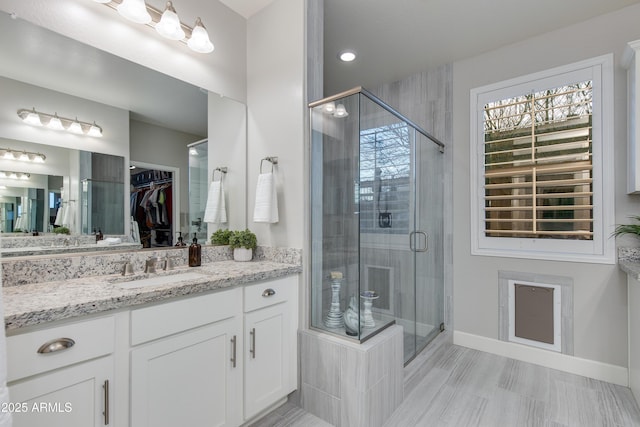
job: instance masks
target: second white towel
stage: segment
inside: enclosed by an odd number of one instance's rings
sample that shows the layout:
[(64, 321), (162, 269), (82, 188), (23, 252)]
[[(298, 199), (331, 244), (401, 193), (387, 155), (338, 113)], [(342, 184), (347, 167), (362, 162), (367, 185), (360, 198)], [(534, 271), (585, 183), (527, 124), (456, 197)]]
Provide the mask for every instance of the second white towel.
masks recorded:
[(277, 196), (274, 173), (265, 173), (259, 175), (257, 185), (253, 220), (254, 222), (275, 223), (279, 221), (277, 201)]
[(208, 223), (227, 223), (227, 218), (225, 202), (225, 195), (223, 181), (219, 180), (220, 181), (212, 181), (210, 185), (203, 222)]

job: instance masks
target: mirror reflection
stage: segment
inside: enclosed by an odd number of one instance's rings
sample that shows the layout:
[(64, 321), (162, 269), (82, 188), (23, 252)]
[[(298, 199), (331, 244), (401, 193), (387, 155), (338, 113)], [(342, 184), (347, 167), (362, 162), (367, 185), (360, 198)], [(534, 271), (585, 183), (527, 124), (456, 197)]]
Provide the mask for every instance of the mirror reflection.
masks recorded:
[[(0, 195), (0, 232), (9, 233), (17, 229), (44, 232), (66, 225), (73, 234), (91, 234), (99, 228), (105, 234), (123, 235), (134, 240), (149, 237), (149, 247), (175, 245), (178, 232), (196, 234), (203, 240), (219, 227), (245, 228), (246, 223), (245, 181), (246, 137), (246, 107), (236, 101), (219, 96), (26, 22), (2, 14), (0, 18), (0, 55), (11, 60), (0, 62), (0, 145), (19, 149), (41, 151), (47, 156), (44, 164), (19, 163), (19, 169), (42, 183), (35, 185), (5, 183), (0, 175), (0, 184), (6, 187)], [(172, 175), (171, 196), (167, 198), (165, 182), (154, 182), (154, 186), (165, 186), (164, 200), (171, 203), (161, 207), (160, 222), (137, 221), (131, 200), (134, 193), (140, 192), (133, 181), (136, 171), (127, 169), (136, 163), (139, 173), (148, 170), (168, 171)], [(233, 224), (208, 224), (202, 221), (212, 169), (220, 166), (229, 167), (227, 206)], [(103, 131), (102, 137), (79, 135), (26, 125), (16, 111), (32, 109), (89, 123), (97, 122)], [(0, 170), (11, 170), (0, 155)], [(145, 229), (134, 232), (134, 222)]]

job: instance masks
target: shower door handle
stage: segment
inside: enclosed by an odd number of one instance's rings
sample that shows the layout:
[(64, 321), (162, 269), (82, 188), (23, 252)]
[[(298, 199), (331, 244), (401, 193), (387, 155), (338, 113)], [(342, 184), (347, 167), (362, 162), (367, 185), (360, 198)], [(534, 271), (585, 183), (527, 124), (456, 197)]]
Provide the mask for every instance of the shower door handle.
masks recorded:
[[(410, 250), (414, 252), (427, 252), (428, 250), (428, 237), (426, 233), (422, 231), (412, 231), (409, 235), (409, 240)], [(415, 244), (417, 234), (418, 235), (422, 235), (424, 238), (424, 245), (418, 248)]]

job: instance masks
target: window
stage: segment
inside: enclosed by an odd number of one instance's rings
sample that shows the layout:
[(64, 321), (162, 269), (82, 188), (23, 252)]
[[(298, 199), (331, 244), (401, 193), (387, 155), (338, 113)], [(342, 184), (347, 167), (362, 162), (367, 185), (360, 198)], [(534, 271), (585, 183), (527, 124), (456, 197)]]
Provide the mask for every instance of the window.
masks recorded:
[(613, 263), (614, 242), (609, 237), (613, 226), (612, 85), (612, 57), (607, 56), (473, 90), (471, 94), (472, 194), (472, 254)]
[[(400, 122), (394, 124), (362, 130), (360, 134), (360, 165), (359, 196), (360, 228), (363, 233), (388, 234), (398, 234), (405, 235), (409, 232), (410, 220), (410, 201), (411, 145), (410, 130), (406, 123)], [(358, 193), (355, 200), (358, 201)]]

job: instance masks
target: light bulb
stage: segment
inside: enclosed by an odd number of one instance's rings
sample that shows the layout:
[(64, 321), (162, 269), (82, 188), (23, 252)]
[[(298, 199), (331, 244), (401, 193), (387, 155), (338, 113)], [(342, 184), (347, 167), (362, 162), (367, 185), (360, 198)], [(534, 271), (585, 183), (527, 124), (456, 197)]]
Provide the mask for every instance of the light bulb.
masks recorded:
[(323, 112), (327, 113), (328, 114), (333, 114), (335, 111), (335, 103), (333, 102), (329, 102), (323, 106)]
[(25, 152), (23, 152), (19, 155), (18, 160), (23, 161), (29, 161), (29, 155)]
[(39, 153), (33, 156), (33, 162), (38, 163), (44, 163), (46, 158), (47, 157), (43, 154)]
[(22, 173), (19, 178), (19, 179), (24, 180), (28, 180), (30, 177), (30, 175), (25, 173)]
[(76, 120), (72, 122), (69, 126), (67, 130), (72, 133), (79, 134), (83, 134), (84, 132), (81, 125), (76, 118)]
[(191, 147), (189, 150), (189, 154), (195, 156), (199, 155), (198, 154), (198, 152), (196, 148), (195, 147)]
[(10, 160), (14, 160), (16, 159), (14, 154), (12, 151), (8, 150), (4, 153), (3, 158), (3, 159)]
[(196, 21), (190, 38), (187, 43), (188, 47), (194, 51), (201, 53), (208, 53), (214, 51), (214, 46), (210, 41), (208, 33), (202, 23), (201, 19), (198, 17)]
[(34, 109), (26, 115), (23, 119), (24, 122), (28, 124), (38, 126), (42, 126), (42, 121), (41, 123), (40, 115), (36, 112), (34, 107)]
[(17, 173), (13, 172), (10, 172), (8, 177), (11, 179), (18, 179)]
[(350, 62), (355, 60), (356, 58), (356, 54), (355, 52), (350, 50), (345, 50), (347, 51), (342, 51), (339, 55), (339, 59), (344, 62)]
[(144, 0), (124, 0), (117, 8), (118, 13), (125, 18), (133, 22), (143, 24), (147, 24), (151, 22), (151, 17), (147, 10)]
[(52, 117), (47, 125), (48, 128), (55, 130), (64, 130), (64, 127), (61, 121), (55, 112), (54, 117)]
[(6, 178), (7, 176), (6, 172), (2, 171), (0, 171), (0, 178)]
[(102, 129), (98, 126), (97, 126), (95, 122), (91, 126), (87, 134), (87, 135), (95, 137), (102, 137)]
[(348, 116), (348, 111), (347, 113), (346, 109), (343, 104), (338, 104), (335, 111), (334, 116), (335, 117), (343, 118)]
[(168, 1), (165, 10), (162, 15), (160, 20), (155, 27), (156, 31), (162, 36), (168, 39), (175, 40), (184, 40), (185, 34), (181, 27), (181, 24), (178, 16), (170, 1)]

